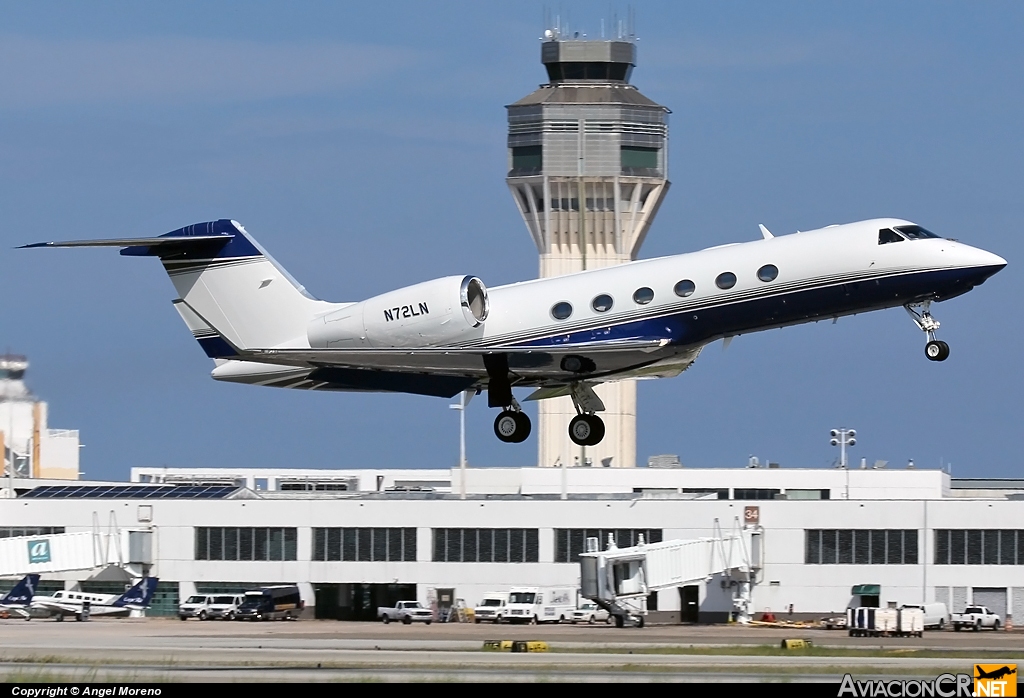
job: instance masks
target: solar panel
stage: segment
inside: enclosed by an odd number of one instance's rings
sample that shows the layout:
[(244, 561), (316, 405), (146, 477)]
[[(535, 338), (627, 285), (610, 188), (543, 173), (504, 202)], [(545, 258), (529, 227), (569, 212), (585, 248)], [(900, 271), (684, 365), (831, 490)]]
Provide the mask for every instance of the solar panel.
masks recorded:
[(148, 499), (181, 498), (186, 499), (223, 499), (240, 489), (234, 486), (152, 485), (133, 485), (119, 486), (103, 485), (101, 486), (41, 486), (22, 494), (18, 498), (51, 499), (57, 498), (80, 499), (137, 499), (141, 498)]

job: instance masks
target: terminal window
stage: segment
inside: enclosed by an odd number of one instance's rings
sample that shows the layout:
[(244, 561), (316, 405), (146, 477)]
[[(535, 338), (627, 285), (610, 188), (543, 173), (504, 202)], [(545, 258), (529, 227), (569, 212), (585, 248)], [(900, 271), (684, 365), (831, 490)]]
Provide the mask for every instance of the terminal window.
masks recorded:
[(600, 550), (604, 550), (608, 547), (609, 536), (613, 536), (617, 547), (621, 548), (630, 547), (639, 544), (641, 535), (645, 543), (657, 543), (663, 540), (663, 529), (555, 529), (555, 563), (578, 563), (580, 553), (585, 552), (585, 542), (587, 538), (597, 538)]
[(504, 529), (438, 528), (433, 530), (433, 560), (441, 562), (501, 562), (526, 563), (539, 561), (538, 529)]
[(918, 530), (842, 529), (806, 529), (805, 564), (918, 564)]
[(0, 538), (51, 535), (61, 534), (65, 533), (65, 527), (0, 527)]
[(313, 528), (313, 561), (387, 561), (391, 562), (404, 561), (416, 562), (416, 528)]
[(195, 527), (195, 560), (241, 561), (297, 561), (297, 528), (257, 527)]
[(1024, 564), (1024, 530), (988, 529), (936, 529), (935, 534), (935, 564), (972, 565), (1020, 565)]
[(781, 493), (781, 489), (751, 488), (733, 488), (733, 500), (774, 500)]

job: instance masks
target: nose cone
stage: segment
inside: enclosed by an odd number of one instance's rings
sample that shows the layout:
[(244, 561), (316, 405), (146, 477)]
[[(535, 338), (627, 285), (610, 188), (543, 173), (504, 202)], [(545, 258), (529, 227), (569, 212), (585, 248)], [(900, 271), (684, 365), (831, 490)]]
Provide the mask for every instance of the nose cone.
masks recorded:
[(995, 254), (982, 249), (965, 245), (961, 245), (956, 251), (956, 255), (963, 266), (968, 266), (987, 270), (989, 276), (1001, 270), (1007, 264), (1006, 260)]

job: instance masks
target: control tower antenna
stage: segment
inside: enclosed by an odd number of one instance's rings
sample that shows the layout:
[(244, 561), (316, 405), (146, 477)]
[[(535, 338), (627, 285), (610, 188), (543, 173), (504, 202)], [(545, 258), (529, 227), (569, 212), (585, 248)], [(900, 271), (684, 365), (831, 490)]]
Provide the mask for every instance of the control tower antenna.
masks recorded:
[[(509, 189), (540, 255), (539, 276), (549, 277), (634, 261), (668, 188), (668, 109), (644, 96), (629, 82), (637, 60), (631, 13), (623, 30), (621, 21), (616, 40), (581, 39), (561, 26), (561, 17), (556, 17), (555, 28), (545, 29), (540, 55), (549, 80), (531, 94), (508, 106)], [(591, 460), (615, 467), (636, 466), (636, 384), (632, 380), (598, 386), (597, 391), (605, 405), (606, 436), (599, 446), (579, 447), (570, 440), (566, 427), (576, 412), (569, 396), (539, 402), (539, 465)], [(612, 300), (616, 308), (635, 306), (648, 301), (618, 296)], [(610, 309), (603, 302), (596, 310), (587, 300), (576, 312), (594, 314)]]

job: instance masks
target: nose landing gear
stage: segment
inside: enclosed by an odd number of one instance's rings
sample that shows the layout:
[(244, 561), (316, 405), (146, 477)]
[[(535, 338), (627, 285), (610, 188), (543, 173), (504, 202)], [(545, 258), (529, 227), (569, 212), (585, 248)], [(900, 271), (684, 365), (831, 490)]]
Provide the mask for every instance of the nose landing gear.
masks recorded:
[(935, 331), (939, 329), (940, 323), (933, 318), (930, 312), (931, 301), (925, 301), (915, 304), (908, 304), (904, 306), (913, 321), (928, 336), (928, 341), (925, 346), (925, 356), (932, 361), (943, 361), (948, 358), (950, 351), (948, 344), (935, 338)]

